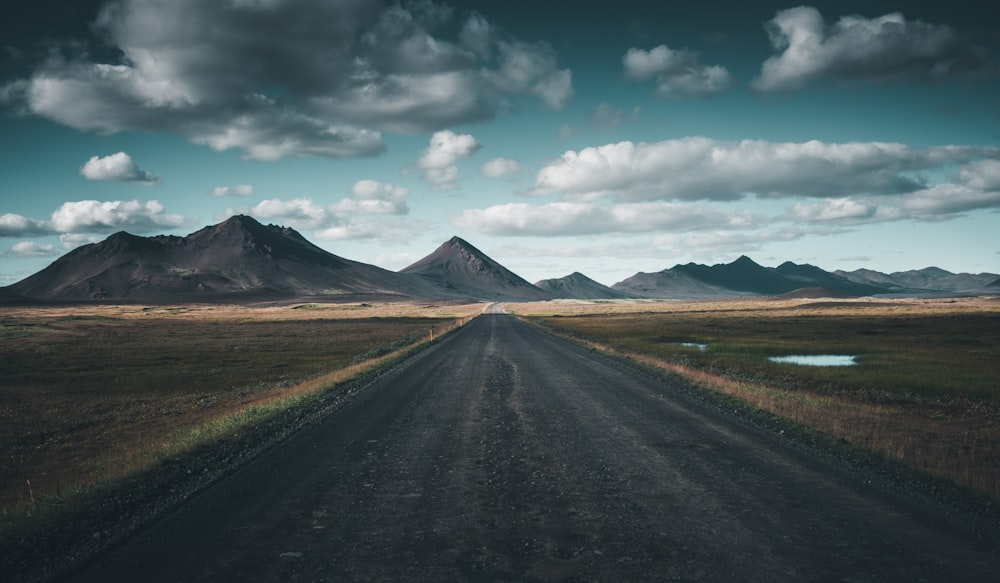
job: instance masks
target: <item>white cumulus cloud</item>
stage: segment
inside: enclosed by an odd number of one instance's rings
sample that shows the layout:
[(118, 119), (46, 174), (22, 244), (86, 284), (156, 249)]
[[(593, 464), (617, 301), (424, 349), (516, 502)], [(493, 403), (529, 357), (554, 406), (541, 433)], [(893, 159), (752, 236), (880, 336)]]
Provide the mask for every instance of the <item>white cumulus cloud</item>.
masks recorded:
[(690, 137), (651, 143), (621, 142), (566, 152), (558, 159), (539, 170), (535, 177), (534, 194), (559, 193), (569, 199), (591, 199), (609, 195), (624, 200), (737, 200), (752, 196), (760, 198), (804, 197), (833, 198), (860, 195), (898, 194), (919, 191), (928, 185), (917, 175), (922, 172), (945, 169), (950, 166), (1000, 158), (1000, 149), (991, 147), (957, 146), (914, 148), (902, 144), (877, 142), (828, 143), (817, 141), (794, 143), (756, 140), (720, 141), (702, 137)]
[(19, 237), (44, 235), (52, 233), (51, 227), (44, 222), (28, 218), (21, 215), (10, 213), (5, 213), (0, 216), (0, 237)]
[(123, 201), (108, 201), (84, 200), (64, 203), (52, 213), (49, 225), (52, 230), (61, 233), (109, 233), (120, 230), (127, 230), (140, 233), (148, 233), (190, 225), (190, 221), (181, 215), (169, 214), (161, 203), (155, 200), (143, 202), (137, 200)]
[(656, 94), (661, 97), (694, 97), (711, 95), (724, 91), (730, 87), (735, 79), (726, 68), (718, 65), (707, 66), (702, 64), (698, 53), (687, 50), (674, 50), (665, 45), (660, 45), (648, 51), (631, 47), (622, 58), (626, 79), (639, 80), (656, 79)]
[(118, 152), (104, 157), (93, 156), (80, 168), (80, 174), (90, 180), (95, 180), (125, 182), (149, 186), (158, 184), (162, 181), (158, 176), (140, 169), (126, 152)]
[(469, 157), (481, 148), (481, 144), (470, 134), (457, 134), (449, 130), (443, 130), (434, 133), (430, 138), (429, 145), (421, 156), (412, 166), (421, 171), (422, 178), (435, 190), (449, 190), (457, 187), (458, 171), (456, 164), (459, 160)]

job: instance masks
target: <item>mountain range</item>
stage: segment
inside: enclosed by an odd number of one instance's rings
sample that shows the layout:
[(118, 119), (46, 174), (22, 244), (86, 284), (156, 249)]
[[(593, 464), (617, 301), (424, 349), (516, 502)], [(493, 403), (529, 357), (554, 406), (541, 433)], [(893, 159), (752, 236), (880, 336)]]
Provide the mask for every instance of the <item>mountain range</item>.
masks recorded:
[(335, 256), (311, 243), (292, 228), (262, 224), (248, 216), (239, 215), (182, 237), (161, 235), (146, 238), (119, 231), (100, 242), (75, 248), (32, 276), (0, 290), (0, 303), (22, 303), (36, 301), (131, 301), (142, 302), (251, 301), (313, 297), (344, 298), (370, 297), (500, 301), (530, 301), (560, 298), (588, 299), (659, 298), (713, 298), (746, 296), (843, 297), (882, 295), (959, 295), (1000, 293), (1000, 274), (955, 274), (935, 267), (888, 274), (867, 270), (828, 272), (812, 265), (787, 262), (775, 268), (763, 267), (744, 255), (732, 263), (711, 266), (689, 263), (653, 273), (639, 273), (608, 288), (580, 273), (531, 284), (465, 241), (455, 236), (424, 258), (397, 272)]

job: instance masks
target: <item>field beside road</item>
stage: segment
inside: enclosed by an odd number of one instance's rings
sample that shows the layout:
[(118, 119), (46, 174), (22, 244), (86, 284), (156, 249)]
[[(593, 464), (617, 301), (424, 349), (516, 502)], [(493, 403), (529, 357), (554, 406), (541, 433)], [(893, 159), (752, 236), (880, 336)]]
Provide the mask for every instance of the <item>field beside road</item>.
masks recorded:
[[(988, 515), (955, 511), (954, 506), (927, 499), (919, 482), (898, 480), (887, 464), (851, 465), (852, 453), (813, 448), (794, 431), (782, 432), (756, 424), (755, 415), (725, 407), (675, 376), (656, 375), (547, 333), (507, 314), (485, 314), (367, 382), (352, 397), (161, 513), (72, 569), (62, 581), (81, 583), (207, 581), (653, 581), (985, 581), (1000, 569), (997, 526)], [(19, 581), (48, 553), (31, 552), (41, 544), (0, 553), (0, 578), (6, 561)], [(87, 521), (83, 534), (101, 527), (102, 539), (113, 537), (113, 523)]]
[(119, 479), (259, 417), (288, 400), (328, 388), (379, 363), (397, 351), (411, 347), (481, 311), (482, 304), (450, 305), (445, 303), (305, 304), (259, 307), (217, 305), (14, 307), (0, 309), (0, 513), (30, 512), (37, 504), (55, 503), (89, 485)]
[[(552, 302), (508, 305), (509, 309), (551, 330), (681, 375), (705, 388), (728, 395), (831, 436), (995, 496), (1000, 496), (1000, 300), (993, 297), (949, 300), (742, 300), (710, 302)], [(825, 355), (855, 356), (856, 366), (816, 367), (770, 362), (770, 356)]]

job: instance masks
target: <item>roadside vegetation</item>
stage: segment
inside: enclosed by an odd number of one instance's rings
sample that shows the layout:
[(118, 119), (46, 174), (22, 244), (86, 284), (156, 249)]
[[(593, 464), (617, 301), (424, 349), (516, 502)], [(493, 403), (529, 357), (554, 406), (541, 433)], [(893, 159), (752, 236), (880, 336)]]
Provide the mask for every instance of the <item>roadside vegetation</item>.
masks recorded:
[(461, 325), (483, 309), (481, 305), (401, 304), (304, 304), (255, 308), (235, 306), (98, 306), (0, 308), (0, 515), (11, 520), (62, 502), (92, 486), (130, 476), (200, 444), (204, 444), (341, 384)]
[[(550, 329), (602, 348), (684, 376), (699, 386), (728, 395), (831, 436), (1000, 498), (1000, 298), (972, 298), (955, 300), (748, 300), (717, 302), (549, 302), (508, 306), (514, 311)], [(770, 355), (856, 355), (857, 366), (817, 367), (770, 362)]]

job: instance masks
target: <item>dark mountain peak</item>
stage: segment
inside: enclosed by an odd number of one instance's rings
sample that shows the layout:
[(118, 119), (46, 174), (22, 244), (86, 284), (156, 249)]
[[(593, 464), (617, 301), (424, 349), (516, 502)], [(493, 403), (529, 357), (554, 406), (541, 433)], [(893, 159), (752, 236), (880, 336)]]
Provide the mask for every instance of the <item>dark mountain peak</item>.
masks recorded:
[(162, 246), (161, 238), (152, 238), (139, 236), (123, 231), (119, 231), (109, 236), (102, 241), (80, 247), (69, 254), (74, 257), (82, 255), (91, 255), (101, 257), (109, 257), (113, 255), (133, 255), (139, 253), (147, 253), (160, 250)]
[(253, 218), (245, 215), (236, 215), (218, 224), (206, 227), (186, 237), (187, 243), (195, 249), (205, 250), (212, 249), (212, 254), (217, 256), (220, 261), (233, 261), (242, 253), (280, 257), (295, 256), (304, 253), (311, 255), (329, 255), (327, 252), (312, 244), (294, 229), (271, 224), (264, 225)]
[(556, 297), (563, 298), (588, 300), (597, 299), (612, 299), (634, 297), (630, 292), (616, 290), (599, 283), (579, 272), (574, 272), (562, 278), (543, 280), (536, 282), (535, 286), (551, 293)]
[(434, 282), (455, 293), (473, 297), (496, 299), (547, 299), (549, 295), (506, 268), (466, 241), (456, 236), (445, 242), (429, 255), (401, 270), (400, 273), (420, 276)]
[(494, 262), (483, 252), (465, 240), (457, 236), (453, 237), (441, 245), (436, 252), (440, 251), (444, 254), (457, 254), (462, 257), (466, 258), (477, 259), (481, 261)]
[(745, 255), (741, 255), (740, 257), (731, 263), (731, 265), (738, 266), (743, 266), (762, 267), (754, 261), (749, 257)]
[(474, 246), (455, 235), (437, 248), (434, 252), (402, 270), (403, 273), (421, 273), (438, 268), (443, 268), (448, 271), (457, 272), (473, 271), (478, 273), (494, 269), (506, 271), (503, 267)]

